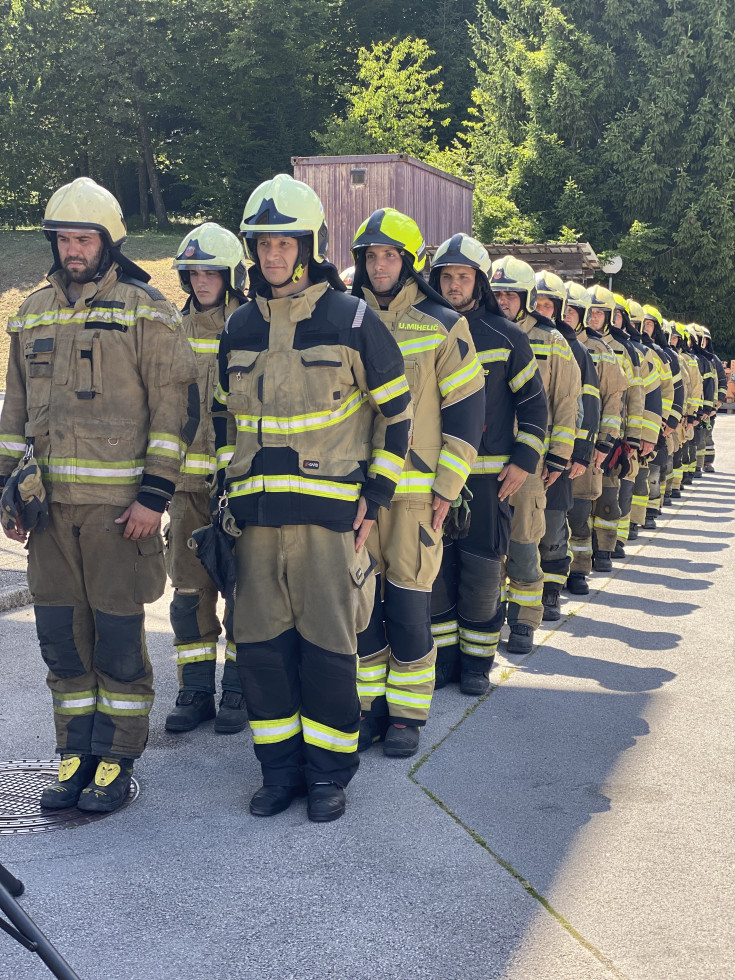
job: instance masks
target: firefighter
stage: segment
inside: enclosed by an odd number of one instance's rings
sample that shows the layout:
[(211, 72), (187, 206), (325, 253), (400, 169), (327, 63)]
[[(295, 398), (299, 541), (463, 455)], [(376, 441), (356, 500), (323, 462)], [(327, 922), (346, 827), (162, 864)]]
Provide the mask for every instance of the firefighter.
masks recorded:
[(703, 472), (714, 472), (714, 459), (715, 453), (713, 435), (713, 431), (719, 407), (726, 398), (727, 390), (727, 381), (724, 367), (712, 348), (711, 333), (707, 327), (697, 325), (697, 332), (700, 343), (701, 353), (709, 363), (708, 368), (708, 375), (713, 385), (712, 407), (710, 413), (709, 420), (705, 420), (705, 453), (701, 468)]
[(435, 582), (432, 597), (432, 629), (437, 647), (436, 687), (442, 687), (458, 673), (462, 693), (477, 696), (485, 693), (503, 622), (502, 570), (510, 536), (511, 514), (509, 499), (537, 469), (543, 452), (548, 412), (546, 398), (538, 367), (526, 334), (502, 315), (489, 285), (491, 262), (484, 245), (466, 235), (459, 233), (440, 245), (432, 263), (430, 282), (467, 319), (479, 361), (485, 372), (485, 417), (479, 453), (466, 484), (472, 496), (469, 506), (471, 518), (467, 535), (456, 540), (445, 538), (441, 572)]
[(348, 295), (335, 267), (326, 258), (328, 235), (321, 201), (308, 185), (282, 174), (262, 183), (246, 202), (241, 228), (251, 266), (249, 273), (254, 299), (231, 314), (219, 345), (219, 380), (213, 408), (218, 459), (233, 454), (218, 478), (239, 531), (235, 546), (237, 585), (233, 622), (238, 667), (264, 784), (250, 800), (250, 813), (266, 818), (287, 809), (295, 797), (308, 793), (308, 819), (321, 823), (341, 817), (345, 809), (345, 788), (356, 771), (360, 705), (357, 689), (357, 634), (368, 625), (374, 597), (374, 561), (364, 543), (381, 507), (388, 507), (403, 469), (411, 425), (410, 394), (398, 345), (366, 303)]
[[(144, 630), (144, 604), (160, 598), (166, 585), (160, 518), (173, 494), (184, 450), (196, 433), (199, 406), (196, 365), (177, 311), (148, 281), (150, 277), (121, 252), (127, 228), (114, 195), (85, 176), (58, 189), (49, 200), (42, 225), (55, 259), (46, 285), (31, 294), (8, 324), (11, 340), (6, 396), (0, 424), (0, 472), (4, 481), (30, 444), (41, 467), (51, 515), (47, 529), (30, 534), (28, 576), (42, 656), (49, 669), (47, 682), (52, 694), (57, 746), (61, 758), (58, 779), (44, 790), (40, 805), (56, 810), (76, 805), (86, 811), (109, 812), (122, 805), (128, 793), (134, 762), (144, 751), (154, 693)], [(26, 539), (21, 525), (5, 533), (16, 540)]]
[(560, 590), (567, 580), (571, 562), (568, 515), (573, 506), (573, 482), (584, 474), (592, 462), (601, 419), (600, 384), (591, 355), (579, 340), (573, 327), (566, 322), (567, 292), (563, 281), (551, 271), (541, 271), (535, 275), (538, 295), (537, 311), (553, 321), (571, 349), (580, 372), (582, 385), (581, 408), (572, 454), (568, 468), (546, 493), (545, 530), (539, 546), (544, 581), (543, 592), (543, 620), (556, 621), (560, 619)]
[(688, 426), (686, 443), (682, 450), (682, 486), (692, 486), (696, 462), (696, 452), (697, 432), (701, 425), (704, 412), (703, 391), (704, 387), (700, 363), (693, 350), (692, 339), (692, 332), (689, 327), (683, 324), (676, 324), (679, 337), (678, 348), (687, 367), (689, 374), (691, 386), (689, 413), (687, 417)]
[(585, 287), (570, 281), (566, 285), (567, 306), (564, 320), (574, 329), (579, 340), (590, 353), (598, 376), (601, 406), (599, 428), (594, 447), (594, 455), (590, 466), (573, 481), (573, 505), (569, 513), (571, 562), (566, 586), (574, 594), (586, 594), (589, 590), (586, 580), (592, 569), (593, 548), (591, 519), (594, 502), (601, 496), (603, 487), (603, 466), (617, 447), (625, 451), (621, 439), (624, 423), (624, 406), (629, 383), (612, 349), (602, 338), (602, 334), (587, 324), (591, 298)]
[(704, 345), (705, 340), (702, 326), (691, 322), (688, 326), (692, 353), (697, 361), (702, 379), (703, 391), (702, 398), (703, 404), (700, 416), (700, 424), (695, 431), (695, 465), (692, 478), (702, 478), (706, 454), (707, 435), (711, 428), (711, 420), (716, 414), (717, 389), (718, 385), (716, 371)]
[(384, 738), (384, 754), (406, 758), (417, 752), (421, 727), (426, 722), (434, 689), (436, 650), (431, 627), (431, 595), (442, 561), (442, 529), (451, 504), (459, 497), (476, 457), (484, 419), (484, 379), (467, 322), (421, 275), (426, 259), (421, 231), (411, 218), (389, 207), (375, 212), (359, 227), (351, 247), (356, 269), (352, 292), (375, 310), (396, 340), (403, 355), (413, 402), (414, 423), (411, 443), (390, 511), (381, 511), (368, 545), (380, 555), (383, 603), (376, 602), (374, 622), (360, 641), (359, 679), (362, 708), (360, 739), (362, 749)]
[(491, 288), (504, 315), (526, 332), (537, 361), (547, 397), (549, 415), (542, 456), (536, 470), (510, 498), (513, 514), (507, 564), (509, 582), (507, 616), (510, 632), (507, 649), (511, 654), (524, 654), (532, 651), (534, 630), (540, 625), (542, 617), (543, 574), (540, 566), (539, 543), (544, 533), (544, 513), (547, 491), (564, 471), (573, 453), (578, 413), (578, 400), (582, 394), (581, 376), (570, 347), (555, 328), (553, 322), (536, 312), (537, 290), (533, 270), (527, 263), (511, 256), (506, 256), (493, 262)]
[(179, 690), (173, 710), (166, 717), (165, 728), (172, 732), (191, 731), (204, 721), (215, 718), (214, 732), (229, 734), (242, 731), (248, 720), (237, 669), (234, 640), (228, 635), (218, 712), (214, 704), (217, 639), (222, 629), (217, 614), (218, 591), (188, 544), (192, 532), (210, 522), (210, 498), (216, 471), (214, 432), (210, 413), (217, 376), (217, 350), (226, 318), (246, 300), (243, 292), (246, 276), (242, 244), (233, 233), (213, 223), (205, 223), (194, 229), (182, 240), (172, 266), (177, 269), (182, 289), (189, 294), (183, 309), (184, 328), (195, 355), (199, 371), (200, 423), (193, 443), (188, 447), (174, 496), (169, 509), (170, 522), (167, 538), (167, 565), (174, 591), (169, 613), (177, 656)]

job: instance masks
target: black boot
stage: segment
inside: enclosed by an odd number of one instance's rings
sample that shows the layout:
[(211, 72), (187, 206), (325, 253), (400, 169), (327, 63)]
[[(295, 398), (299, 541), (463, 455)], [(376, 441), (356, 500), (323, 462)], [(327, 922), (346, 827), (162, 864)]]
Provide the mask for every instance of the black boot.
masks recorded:
[(104, 757), (99, 761), (93, 781), (82, 791), (77, 805), (79, 809), (89, 812), (111, 812), (119, 808), (124, 802), (128, 793), (132, 777), (134, 760), (130, 758), (114, 757)]
[(645, 530), (649, 530), (656, 529), (657, 526), (655, 518), (657, 511), (650, 509), (646, 511), (646, 515), (645, 522), (643, 526)]
[(490, 689), (489, 674), (494, 660), (494, 656), (488, 660), (483, 660), (478, 666), (483, 667), (483, 670), (475, 669), (471, 669), (467, 667), (463, 667), (461, 674), (460, 685), (460, 692), (470, 696), (481, 696), (487, 693)]
[(358, 752), (362, 752), (368, 749), (373, 745), (385, 739), (389, 723), (389, 715), (383, 715), (376, 716), (369, 712), (361, 720), (359, 725), (358, 748)]
[(708, 462), (705, 462), (704, 467), (704, 472), (707, 473), (714, 473), (715, 469), (712, 463)]
[(228, 734), (238, 733), (246, 727), (248, 720), (247, 710), (245, 700), (243, 695), (233, 691), (223, 691), (219, 704), (219, 709), (216, 716), (214, 727), (215, 733)]
[(687, 486), (692, 485), (693, 481), (693, 477), (692, 472), (688, 471), (683, 474), (682, 480), (682, 484)]
[(682, 496), (681, 490), (678, 488), (673, 488), (671, 492), (671, 495), (673, 499), (680, 499)]
[(82, 755), (63, 753), (59, 768), (59, 772), (57, 780), (46, 787), (42, 793), (40, 802), (41, 808), (57, 810), (69, 808), (76, 805), (83, 790), (94, 776), (99, 761), (96, 757), (89, 755)]
[(338, 819), (344, 814), (346, 807), (345, 793), (342, 787), (332, 782), (316, 782), (309, 787), (307, 811), (309, 820), (316, 822), (328, 822)]
[(672, 491), (668, 491), (663, 495), (662, 502), (663, 506), (672, 506)]
[(520, 655), (530, 653), (533, 648), (533, 637), (534, 631), (532, 627), (526, 624), (520, 623), (515, 623), (510, 626), (510, 635), (507, 644), (507, 653)]
[(698, 479), (702, 478), (702, 470), (700, 467), (696, 467), (693, 474), (694, 479)]
[(611, 558), (616, 560), (621, 559), (626, 557), (626, 553), (622, 543), (619, 539), (616, 543), (614, 551), (611, 554)]
[(215, 717), (216, 713), (213, 695), (198, 691), (181, 690), (178, 694), (175, 707), (168, 715), (165, 722), (165, 729), (170, 732), (180, 733), (193, 730), (200, 724)]
[(548, 588), (544, 587), (542, 598), (543, 608), (542, 620), (547, 621), (557, 621), (561, 619), (560, 602), (560, 593), (558, 588)]
[(249, 808), (252, 815), (262, 817), (267, 817), (275, 815), (287, 809), (295, 798), (306, 796), (306, 788), (304, 784), (286, 786), (276, 785), (264, 785), (257, 790), (250, 800)]
[(638, 525), (631, 521), (628, 537), (628, 541), (633, 541), (637, 539), (639, 535)]
[(607, 551), (599, 551), (593, 554), (593, 570), (600, 572), (609, 572), (613, 570), (613, 567), (611, 557), (611, 552)]
[(390, 757), (407, 758), (416, 754), (419, 746), (420, 730), (419, 726), (407, 726), (399, 729), (395, 724), (390, 724), (385, 737), (383, 749), (385, 755)]
[(566, 587), (569, 592), (576, 595), (585, 595), (589, 594), (589, 587), (586, 580), (586, 576), (580, 572), (570, 572), (570, 573), (567, 579)]

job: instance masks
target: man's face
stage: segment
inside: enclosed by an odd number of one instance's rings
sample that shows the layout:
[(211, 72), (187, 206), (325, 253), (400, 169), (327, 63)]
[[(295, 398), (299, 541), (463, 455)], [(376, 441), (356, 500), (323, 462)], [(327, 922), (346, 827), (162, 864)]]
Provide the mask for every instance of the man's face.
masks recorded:
[(643, 320), (643, 330), (649, 337), (653, 336), (655, 325), (653, 320), (647, 318)]
[(262, 273), (268, 283), (272, 285), (277, 285), (286, 281), (293, 275), (298, 258), (299, 250), (298, 238), (266, 234), (257, 235), (256, 247)]
[(537, 299), (536, 311), (543, 316), (553, 320), (555, 317), (555, 305), (552, 298), (545, 296), (539, 296)]
[(599, 331), (603, 331), (606, 322), (605, 311), (601, 309), (591, 309), (589, 315), (589, 322), (592, 329)]
[(577, 309), (571, 306), (567, 306), (564, 319), (569, 326), (576, 331), (579, 327), (581, 322)]
[(220, 272), (214, 269), (197, 269), (190, 272), (189, 277), (192, 290), (200, 307), (204, 309), (212, 308), (220, 305), (224, 297), (226, 287)]
[(474, 305), (473, 291), (475, 286), (476, 272), (473, 268), (463, 265), (449, 265), (441, 268), (439, 283), (442, 296), (450, 302), (456, 310), (463, 312), (471, 309)]
[(679, 339), (679, 334), (675, 331), (672, 330), (671, 336), (669, 340), (670, 346), (675, 348), (678, 347)]
[(495, 297), (502, 312), (506, 318), (513, 321), (520, 311), (522, 306), (522, 299), (519, 293), (512, 291), (499, 290), (494, 292)]
[(615, 327), (619, 328), (623, 328), (623, 314), (621, 310), (616, 308), (616, 309), (613, 315), (613, 323)]
[(373, 245), (367, 248), (365, 258), (367, 274), (373, 290), (376, 294), (387, 294), (391, 293), (399, 281), (403, 267), (403, 257), (397, 248), (390, 246)]
[(94, 279), (100, 264), (104, 248), (102, 237), (98, 232), (84, 230), (79, 232), (64, 231), (57, 232), (57, 245), (61, 264), (70, 282), (85, 283)]

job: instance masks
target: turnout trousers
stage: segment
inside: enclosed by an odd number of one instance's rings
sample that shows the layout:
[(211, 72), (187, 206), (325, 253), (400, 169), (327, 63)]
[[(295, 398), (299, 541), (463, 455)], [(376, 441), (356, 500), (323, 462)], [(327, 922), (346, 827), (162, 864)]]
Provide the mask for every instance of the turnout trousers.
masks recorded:
[(715, 448), (713, 436), (713, 431), (717, 416), (715, 416), (710, 419), (710, 428), (705, 431), (705, 453), (704, 462), (713, 466), (715, 458)]
[(357, 690), (357, 631), (365, 628), (372, 608), (375, 587), (370, 556), (365, 546), (356, 556), (354, 532), (337, 532), (315, 525), (289, 525), (274, 527), (248, 525), (236, 542), (237, 589), (233, 620), (238, 672), (248, 708), (256, 756), (262, 767), (264, 785), (294, 786), (328, 780), (345, 787), (358, 768), (357, 748), (360, 708)]
[(568, 515), (573, 506), (573, 483), (565, 470), (546, 493), (545, 526), (544, 533), (539, 545), (540, 558), (545, 590), (560, 591), (567, 579), (571, 562), (570, 535)]
[(642, 526), (645, 522), (649, 496), (649, 483), (650, 473), (649, 462), (647, 458), (641, 457), (639, 463), (639, 469), (634, 484), (630, 519), (632, 523)]
[[(221, 624), (217, 614), (218, 592), (195, 553), (187, 545), (193, 531), (210, 523), (209, 494), (205, 491), (176, 491), (169, 507), (170, 523), (167, 536), (167, 569), (175, 592), (170, 607), (170, 619), (177, 656), (179, 689), (214, 694), (217, 651), (217, 640), (221, 631)], [(242, 693), (236, 666), (236, 652), (233, 638), (228, 634), (221, 690)], [(229, 619), (225, 611), (225, 623)]]
[(166, 586), (161, 534), (134, 541), (123, 538), (125, 525), (114, 523), (124, 510), (120, 506), (51, 504), (47, 529), (30, 533), (28, 577), (42, 656), (48, 668), (47, 682), (53, 701), (57, 752), (135, 758), (142, 754), (148, 737), (148, 718), (154, 698), (152, 670), (145, 643), (143, 604), (158, 600)]
[(389, 511), (382, 508), (368, 538), (367, 547), (378, 558), (381, 574), (370, 624), (358, 640), (358, 685), (363, 715), (389, 716), (390, 722), (415, 727), (422, 726), (427, 720), (434, 688), (436, 652), (431, 626), (431, 603), (432, 587), (440, 569), (442, 558), (442, 532), (432, 529), (432, 500), (403, 500), (394, 498)]
[(437, 662), (446, 666), (446, 675), (451, 676), (461, 661), (463, 669), (487, 674), (491, 668), (496, 651), (504, 618), (502, 591), (503, 566), (510, 536), (511, 514), (508, 503), (498, 499), (499, 483), (495, 475), (469, 476), (467, 486), (473, 495), (470, 506), (471, 518), (468, 536), (458, 540), (445, 539), (441, 570), (434, 584), (431, 603), (432, 631), (437, 648)]
[(508, 580), (507, 591), (507, 620), (509, 624), (522, 623), (535, 630), (540, 626), (542, 618), (543, 575), (540, 563), (539, 544), (545, 531), (545, 520), (546, 492), (540, 474), (542, 468), (540, 464), (536, 474), (529, 474), (520, 490), (510, 497), (512, 512), (511, 531), (506, 566)]

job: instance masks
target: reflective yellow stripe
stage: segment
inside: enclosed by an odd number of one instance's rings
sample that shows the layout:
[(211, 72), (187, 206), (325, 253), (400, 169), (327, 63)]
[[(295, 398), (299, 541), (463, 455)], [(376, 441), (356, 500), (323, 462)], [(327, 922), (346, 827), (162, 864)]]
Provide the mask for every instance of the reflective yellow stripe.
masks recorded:
[(560, 426), (554, 426), (549, 437), (551, 442), (559, 442), (573, 447), (575, 434), (575, 430)]
[(363, 667), (358, 664), (357, 673), (358, 680), (368, 681), (382, 679), (386, 678), (388, 673), (388, 667), (386, 663), (375, 667)]
[(198, 642), (194, 643), (176, 645), (177, 655), (177, 664), (181, 666), (187, 663), (202, 662), (212, 660), (216, 660), (216, 643), (205, 643)]
[(525, 368), (509, 381), (509, 386), (514, 393), (518, 391), (525, 384), (537, 373), (538, 369), (535, 359), (525, 367)]
[(138, 483), (144, 469), (143, 460), (132, 460), (115, 462), (49, 457), (47, 461), (40, 461), (44, 475), (53, 482), (63, 482), (87, 484), (108, 484), (113, 485)]
[(358, 732), (351, 733), (338, 730), (318, 723), (302, 716), (303, 734), (304, 742), (309, 744), (336, 752), (348, 753), (357, 752)]
[(468, 382), (482, 373), (482, 367), (475, 356), (470, 363), (464, 367), (443, 379), (439, 379), (439, 388), (442, 395), (446, 397), (449, 393), (461, 387)]
[(54, 712), (65, 715), (84, 715), (96, 713), (96, 691), (92, 690), (85, 690), (77, 692), (68, 692), (62, 695), (56, 693), (52, 695), (53, 707)]
[(403, 355), (418, 353), (436, 349), (445, 340), (442, 335), (436, 334), (426, 338), (398, 341), (398, 345)]
[(405, 461), (403, 458), (384, 450), (374, 450), (372, 460), (368, 472), (369, 476), (382, 475), (396, 483), (399, 479), (403, 469)]
[(388, 675), (387, 685), (401, 686), (404, 685), (417, 685), (433, 681), (435, 676), (435, 669), (433, 665), (431, 667), (421, 671), (410, 672), (406, 671), (397, 671), (392, 669)]
[(126, 310), (91, 308), (80, 311), (67, 308), (44, 311), (38, 314), (27, 314), (22, 317), (13, 317), (8, 322), (8, 328), (12, 333), (45, 325), (85, 324), (89, 321), (117, 324), (131, 328), (138, 319), (163, 322), (171, 329), (177, 328), (181, 318), (178, 313), (173, 316), (161, 310), (145, 306), (137, 306), (130, 310)]
[(226, 660), (231, 661), (236, 661), (237, 653), (236, 648), (236, 644), (231, 641), (227, 641), (226, 644), (225, 656)]
[(162, 456), (179, 460), (184, 456), (184, 444), (174, 435), (167, 433), (150, 432), (148, 442), (147, 455), (153, 455)]
[(540, 604), (542, 600), (542, 592), (531, 590), (525, 590), (511, 586), (508, 587), (508, 597), (509, 601), (514, 602), (519, 605), (526, 606), (531, 606)]
[(509, 349), (501, 348), (478, 352), (477, 353), (478, 360), (481, 364), (506, 362), (509, 358), (511, 352)]
[(215, 458), (205, 454), (191, 454), (187, 453), (183, 464), (180, 471), (186, 474), (199, 475), (203, 474), (214, 473), (216, 469), (216, 463)]
[(338, 408), (331, 412), (321, 412), (291, 417), (259, 416), (244, 414), (235, 414), (236, 423), (238, 431), (257, 432), (259, 423), (264, 433), (292, 433), (310, 431), (321, 429), (340, 423), (356, 412), (367, 400), (367, 396), (357, 390)]
[(153, 695), (137, 694), (124, 694), (117, 692), (110, 692), (99, 688), (97, 694), (97, 710), (106, 714), (131, 717), (147, 716), (150, 712), (153, 702)]
[(223, 469), (227, 467), (231, 461), (235, 450), (235, 445), (227, 445), (217, 449), (217, 469)]
[(10, 434), (0, 434), (0, 454), (16, 457), (22, 457), (25, 453), (26, 445), (23, 437)]
[(438, 466), (444, 466), (456, 473), (465, 480), (470, 473), (471, 468), (469, 464), (460, 458), (451, 453), (447, 449), (442, 449), (438, 462)]
[(423, 492), (431, 492), (436, 477), (436, 473), (424, 473), (419, 471), (409, 470), (404, 470), (400, 478), (397, 486), (396, 493), (405, 494)]
[(250, 725), (253, 735), (254, 744), (272, 744), (284, 741), (302, 732), (301, 716), (297, 713), (288, 718), (260, 721), (250, 719)]
[(452, 646), (458, 642), (458, 622), (455, 620), (431, 625), (431, 630), (435, 645), (438, 647)]
[(202, 354), (217, 354), (219, 347), (219, 340), (216, 338), (212, 340), (207, 340), (191, 338), (188, 338), (191, 346), (195, 353)]
[(399, 690), (388, 688), (386, 691), (386, 699), (389, 705), (402, 705), (412, 707), (430, 707), (432, 695), (423, 695), (415, 693), (409, 694)]
[(473, 475), (494, 474), (500, 473), (502, 469), (510, 460), (510, 456), (503, 455), (499, 456), (478, 456), (470, 471)]
[(370, 389), (370, 394), (378, 405), (384, 404), (392, 399), (409, 391), (409, 386), (404, 374), (393, 381), (374, 389)]
[(225, 406), (226, 404), (227, 393), (219, 381), (215, 388), (214, 395), (214, 400)]
[(544, 451), (544, 444), (542, 440), (530, 433), (523, 431), (519, 431), (516, 437), (516, 442), (525, 445), (527, 445), (542, 455)]
[(262, 492), (291, 492), (314, 496), (353, 501), (358, 501), (360, 494), (360, 484), (340, 484), (293, 475), (274, 476), (270, 475), (261, 475), (234, 482), (228, 486), (228, 494), (232, 497)]
[(599, 399), (600, 395), (599, 389), (595, 385), (591, 384), (584, 384), (583, 389), (583, 393), (594, 397)]

